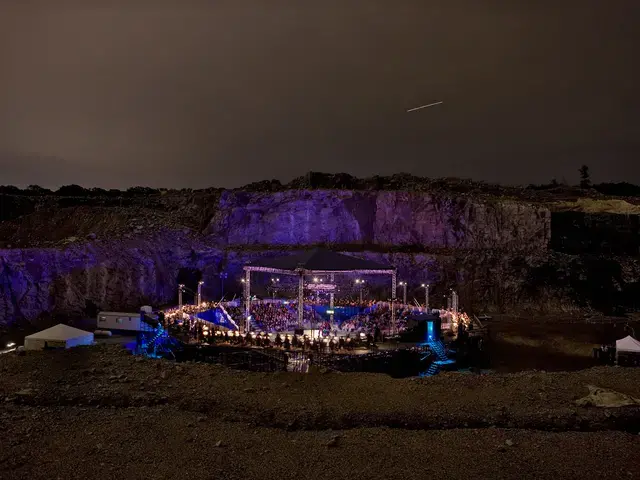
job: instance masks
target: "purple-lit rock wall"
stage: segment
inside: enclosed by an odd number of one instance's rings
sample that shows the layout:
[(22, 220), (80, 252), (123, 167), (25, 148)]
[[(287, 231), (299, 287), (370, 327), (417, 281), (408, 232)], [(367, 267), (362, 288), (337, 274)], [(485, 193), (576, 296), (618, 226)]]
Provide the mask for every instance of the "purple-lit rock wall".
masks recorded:
[[(229, 297), (240, 293), (240, 278), (243, 264), (261, 257), (281, 255), (319, 244), (328, 244), (336, 250), (392, 264), (398, 268), (398, 279), (410, 282), (409, 299), (424, 297), (419, 285), (427, 281), (433, 285), (433, 305), (438, 305), (447, 289), (454, 286), (458, 290), (462, 307), (479, 311), (515, 311), (527, 309), (555, 313), (602, 298), (620, 303), (618, 288), (637, 299), (640, 262), (615, 259), (606, 264), (550, 250), (550, 213), (545, 207), (493, 198), (384, 191), (351, 191), (291, 190), (273, 193), (230, 191), (184, 199), (158, 197), (153, 204), (141, 199), (135, 206), (90, 203), (69, 207), (39, 205), (35, 212), (27, 211), (0, 221), (0, 234), (20, 230), (20, 235), (11, 239), (11, 245), (35, 245), (42, 248), (0, 248), (0, 328), (23, 320), (34, 322), (45, 316), (85, 316), (87, 301), (107, 310), (135, 310), (147, 303), (157, 307), (175, 302), (179, 274), (186, 269), (197, 271), (204, 280), (203, 298), (219, 300), (223, 284), (218, 273), (226, 271), (225, 292)], [(380, 299), (388, 295), (388, 279), (371, 279), (371, 288)], [(602, 281), (602, 288), (592, 286)]]
[[(178, 273), (183, 267), (201, 271), (204, 282), (203, 299), (218, 300), (221, 293), (220, 270), (226, 271), (225, 294), (230, 298), (241, 292), (242, 265), (262, 257), (285, 255), (294, 251), (277, 249), (255, 251), (238, 249), (221, 250), (192, 238), (167, 235), (156, 239), (134, 239), (124, 242), (82, 244), (64, 249), (29, 249), (0, 250), (0, 330), (18, 321), (36, 323), (42, 317), (56, 315), (63, 320), (69, 316), (86, 316), (86, 300), (106, 310), (137, 311), (141, 305), (161, 306), (175, 303)], [(409, 283), (408, 300), (423, 300), (424, 292), (419, 286), (426, 281), (432, 284), (431, 305), (437, 307), (443, 304), (443, 296), (450, 287), (458, 289), (461, 307), (478, 312), (509, 311), (554, 313), (571, 311), (576, 308), (575, 273), (581, 271), (580, 283), (587, 285), (605, 278), (603, 272), (583, 265), (578, 257), (551, 252), (512, 254), (494, 250), (454, 251), (447, 254), (358, 252), (344, 253), (396, 265), (399, 279)], [(390, 291), (390, 278), (383, 276), (366, 276), (370, 298), (386, 299)], [(640, 274), (640, 262), (623, 263), (623, 285), (636, 285)], [(254, 293), (268, 295), (269, 274), (255, 274)], [(344, 287), (341, 294), (354, 296), (353, 276), (337, 275), (336, 280)], [(295, 278), (290, 287), (295, 290)], [(283, 277), (283, 289), (287, 282)], [(288, 295), (282, 289), (280, 295)], [(289, 294), (294, 299), (293, 289)]]
[[(415, 299), (423, 303), (425, 293), (421, 285), (428, 282), (431, 286), (430, 304), (434, 307), (446, 306), (445, 296), (452, 287), (459, 292), (461, 307), (468, 310), (488, 312), (565, 312), (574, 311), (576, 306), (571, 297), (571, 292), (544, 285), (532, 288), (530, 272), (551, 263), (556, 270), (554, 274), (558, 277), (567, 276), (575, 257), (544, 252), (537, 254), (508, 255), (501, 251), (477, 250), (461, 254), (455, 250), (448, 254), (357, 252), (341, 252), (346, 254), (394, 265), (397, 269), (398, 281), (405, 281), (409, 285), (407, 293), (408, 301), (412, 303)], [(227, 250), (224, 259), (225, 269), (239, 286), (243, 265), (264, 257), (274, 257), (291, 254), (296, 251), (273, 250), (258, 251)], [(388, 275), (358, 275), (365, 279), (370, 298), (389, 299), (391, 282)], [(335, 280), (341, 289), (339, 295), (357, 297), (359, 291), (354, 285), (354, 275), (336, 273)], [(269, 284), (270, 274), (253, 273), (254, 293), (261, 295), (269, 294), (264, 286)], [(297, 279), (293, 276), (290, 281), (282, 277), (280, 295), (287, 297), (286, 290), (288, 284), (290, 298), (296, 298)], [(640, 275), (640, 266), (636, 264), (634, 276)], [(402, 295), (400, 288), (397, 294)]]
[(191, 238), (176, 233), (150, 239), (138, 238), (120, 242), (92, 242), (74, 245), (60, 249), (24, 249), (0, 250), (0, 326), (9, 324), (17, 320), (34, 321), (44, 314), (83, 315), (87, 300), (105, 309), (138, 311), (140, 306), (145, 304), (160, 305), (173, 301), (176, 295), (176, 278), (181, 267), (198, 266), (195, 260), (200, 256), (215, 270), (221, 254), (208, 253), (216, 258), (207, 260), (207, 255), (197, 254), (198, 244)]
[(399, 192), (314, 191), (289, 191), (273, 193), (226, 192), (221, 195), (218, 208), (206, 231), (218, 241), (229, 246), (242, 245), (264, 245), (281, 246), (327, 244), (346, 245), (413, 246), (472, 249), (481, 248), (546, 248), (550, 238), (550, 214), (547, 208), (522, 203), (505, 201), (482, 201), (468, 197), (452, 198), (421, 193)]

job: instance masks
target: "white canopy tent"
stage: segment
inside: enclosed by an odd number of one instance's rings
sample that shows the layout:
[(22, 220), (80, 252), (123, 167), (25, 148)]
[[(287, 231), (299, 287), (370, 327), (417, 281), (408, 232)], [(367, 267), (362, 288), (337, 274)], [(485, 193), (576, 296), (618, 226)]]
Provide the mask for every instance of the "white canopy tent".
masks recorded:
[(630, 336), (626, 337), (616, 341), (616, 358), (619, 353), (631, 353), (640, 354), (640, 341), (637, 340)]
[(49, 347), (60, 347), (69, 348), (81, 345), (91, 345), (94, 340), (94, 334), (77, 328), (62, 324), (59, 324), (50, 328), (25, 337), (24, 346), (25, 350), (40, 350)]

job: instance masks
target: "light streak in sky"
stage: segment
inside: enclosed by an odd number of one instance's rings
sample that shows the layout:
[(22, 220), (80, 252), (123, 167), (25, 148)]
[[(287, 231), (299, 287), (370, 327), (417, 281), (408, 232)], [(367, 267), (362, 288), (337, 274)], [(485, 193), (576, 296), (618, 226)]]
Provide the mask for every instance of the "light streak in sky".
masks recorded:
[(438, 101), (440, 102), (437, 102), (421, 106), (409, 109), (407, 112), (411, 112), (434, 106), (438, 105), (443, 103), (443, 101)]

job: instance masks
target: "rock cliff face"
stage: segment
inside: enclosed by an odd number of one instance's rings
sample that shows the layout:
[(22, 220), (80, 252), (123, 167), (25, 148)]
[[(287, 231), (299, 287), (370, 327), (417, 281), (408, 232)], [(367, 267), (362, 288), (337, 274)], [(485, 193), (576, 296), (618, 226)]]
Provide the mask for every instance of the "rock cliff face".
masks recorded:
[(361, 192), (316, 190), (267, 193), (226, 192), (222, 194), (217, 211), (206, 231), (218, 241), (228, 245), (246, 245), (295, 246), (325, 244), (348, 245), (373, 245), (391, 247), (415, 246), (419, 248), (450, 248), (463, 249), (510, 248), (519, 249), (523, 247), (545, 249), (550, 239), (550, 213), (547, 208), (516, 202), (485, 202), (466, 197), (453, 198), (428, 194), (396, 191)]
[(72, 245), (59, 249), (22, 249), (0, 250), (0, 319), (5, 323), (19, 319), (36, 320), (41, 314), (69, 313), (82, 314), (92, 304), (137, 311), (142, 304), (154, 304), (165, 303), (175, 295), (175, 283), (180, 267), (190, 264), (193, 253), (193, 238), (174, 234), (161, 235), (153, 239), (138, 238), (117, 243), (103, 242), (92, 242)]
[(554, 234), (552, 240), (551, 247), (555, 250), (573, 254), (592, 254), (625, 255), (636, 256), (640, 254), (640, 215), (634, 215), (603, 213), (594, 214), (581, 212), (557, 212), (553, 214), (552, 226)]
[[(399, 278), (410, 282), (409, 298), (424, 298), (419, 285), (426, 281), (433, 285), (433, 305), (439, 305), (448, 287), (458, 289), (462, 307), (479, 311), (535, 310), (541, 312), (565, 311), (590, 306), (607, 312), (618, 307), (638, 309), (640, 267), (633, 252), (637, 250), (637, 217), (617, 216), (596, 221), (589, 214), (554, 212), (551, 204), (458, 194), (365, 190), (284, 190), (272, 192), (228, 191), (192, 192), (127, 199), (117, 198), (15, 197), (9, 194), (0, 199), (0, 327), (22, 321), (37, 322), (42, 316), (94, 315), (95, 309), (132, 310), (144, 304), (159, 305), (175, 303), (178, 282), (194, 288), (199, 278), (205, 280), (204, 298), (219, 298), (223, 285), (218, 273), (226, 271), (225, 294), (241, 293), (239, 281), (242, 265), (264, 255), (279, 255), (316, 245), (327, 245), (339, 251), (390, 263), (397, 267)], [(588, 249), (565, 248), (561, 245), (583, 245), (585, 239), (613, 224), (630, 231), (621, 250), (599, 250), (600, 244), (590, 239)], [(381, 296), (389, 295), (387, 280), (371, 283)], [(608, 234), (609, 244), (623, 237)]]

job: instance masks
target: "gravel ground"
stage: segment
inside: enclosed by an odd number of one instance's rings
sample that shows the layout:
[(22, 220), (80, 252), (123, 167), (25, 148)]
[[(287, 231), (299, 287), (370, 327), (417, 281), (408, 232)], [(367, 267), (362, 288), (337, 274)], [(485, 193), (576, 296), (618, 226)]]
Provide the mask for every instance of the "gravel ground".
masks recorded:
[(400, 380), (373, 374), (251, 374), (203, 364), (183, 364), (134, 358), (115, 346), (105, 346), (63, 351), (0, 356), (0, 478), (146, 478), (262, 478), (427, 478), (436, 474), (450, 478), (635, 478), (640, 475), (640, 408), (605, 409), (576, 407), (575, 400), (586, 395), (589, 383), (640, 398), (640, 369), (598, 368), (573, 373), (529, 373), (488, 376), (445, 374), (430, 379)]

